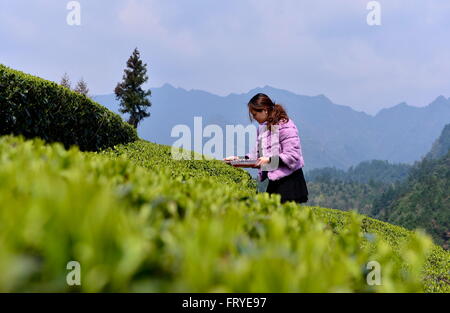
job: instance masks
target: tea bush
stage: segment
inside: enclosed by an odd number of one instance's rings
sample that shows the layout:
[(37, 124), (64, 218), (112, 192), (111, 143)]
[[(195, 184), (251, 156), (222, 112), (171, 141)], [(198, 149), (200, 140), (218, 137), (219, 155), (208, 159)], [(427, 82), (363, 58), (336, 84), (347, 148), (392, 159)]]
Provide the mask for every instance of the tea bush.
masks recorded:
[(134, 128), (122, 120), (120, 116), (112, 112), (83, 95), (74, 92), (55, 83), (11, 69), (0, 63), (0, 135), (22, 135), (28, 138), (38, 137), (50, 142), (62, 142), (66, 148), (76, 144), (82, 151), (95, 151), (118, 144), (131, 142), (138, 138)]
[[(181, 179), (186, 176), (193, 180), (197, 177), (207, 177), (208, 172), (220, 171), (223, 174), (219, 176), (210, 176), (224, 182), (229, 178), (233, 178), (231, 183), (238, 183), (240, 189), (245, 189), (254, 194), (256, 181), (248, 182), (247, 178), (248, 176), (247, 172), (233, 168), (218, 161), (176, 161), (171, 158), (170, 147), (149, 142), (142, 140), (137, 141), (126, 145), (119, 145), (105, 152), (116, 156), (121, 155), (139, 165), (147, 168), (152, 171), (158, 170), (161, 166), (165, 168), (170, 167), (174, 178)], [(429, 292), (437, 292), (445, 290), (450, 290), (450, 281), (449, 277), (450, 269), (449, 254), (438, 246), (434, 246), (430, 255), (423, 269), (424, 282), (425, 290)], [(398, 255), (400, 246), (409, 240), (412, 232), (401, 227), (363, 216), (362, 221), (361, 230), (369, 239), (380, 238), (387, 243), (392, 248), (396, 255)], [(348, 213), (339, 210), (335, 210), (318, 207), (311, 207), (313, 214), (335, 231), (342, 231), (348, 224)], [(198, 171), (200, 163), (204, 169), (209, 169), (206, 171)]]
[[(102, 292), (119, 291), (177, 292), (392, 292), (449, 291), (448, 263), (449, 254), (433, 244), (427, 236), (419, 232), (413, 232), (352, 213), (288, 203), (281, 205), (279, 195), (255, 194), (253, 181), (246, 172), (232, 168), (218, 161), (173, 161), (167, 147), (141, 141), (114, 147), (101, 153), (81, 152), (75, 147), (67, 150), (60, 144), (46, 145), (43, 141), (4, 136), (0, 141), (0, 291), (65, 291)], [(73, 260), (81, 263), (81, 286), (75, 287), (66, 285), (66, 264)], [(377, 261), (381, 264), (382, 285), (369, 286), (366, 281), (368, 261)]]

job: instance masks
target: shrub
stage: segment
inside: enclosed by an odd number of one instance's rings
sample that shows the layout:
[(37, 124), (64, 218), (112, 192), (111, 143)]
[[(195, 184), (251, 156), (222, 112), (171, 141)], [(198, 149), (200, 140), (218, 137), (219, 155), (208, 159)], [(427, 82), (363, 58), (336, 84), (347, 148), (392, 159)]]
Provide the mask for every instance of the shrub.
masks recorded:
[[(160, 155), (165, 150), (139, 142), (104, 153), (81, 153), (76, 147), (67, 151), (60, 144), (46, 145), (40, 140), (26, 141), (8, 136), (0, 139), (0, 291), (89, 291), (206, 292), (389, 292), (448, 291), (448, 254), (432, 244), (427, 236), (394, 227), (390, 228), (353, 213), (301, 206), (291, 202), (281, 205), (279, 195), (257, 194), (249, 187), (228, 181), (224, 184), (221, 180), (209, 175), (178, 176), (174, 162)], [(382, 286), (368, 286), (366, 282), (366, 263), (377, 260), (382, 268)], [(73, 260), (81, 263), (81, 287), (71, 287), (66, 284), (66, 263)], [(152, 158), (165, 160), (160, 162), (137, 161), (137, 148), (154, 154)], [(431, 265), (444, 283), (439, 284), (423, 270)], [(216, 166), (213, 162), (194, 171), (208, 173)], [(387, 242), (382, 235), (385, 231), (394, 232)], [(394, 241), (397, 229), (403, 235), (399, 241)], [(218, 173), (225, 173), (228, 169), (218, 166)], [(134, 163), (144, 162), (145, 168)]]
[(129, 125), (122, 121), (121, 117), (94, 102), (85, 96), (76, 93), (55, 83), (14, 70), (0, 64), (0, 135), (11, 134), (24, 136), (28, 138), (39, 137), (48, 142), (62, 142), (66, 148), (76, 144), (83, 151), (96, 151), (100, 149), (122, 143), (126, 143), (137, 139), (136, 131)]

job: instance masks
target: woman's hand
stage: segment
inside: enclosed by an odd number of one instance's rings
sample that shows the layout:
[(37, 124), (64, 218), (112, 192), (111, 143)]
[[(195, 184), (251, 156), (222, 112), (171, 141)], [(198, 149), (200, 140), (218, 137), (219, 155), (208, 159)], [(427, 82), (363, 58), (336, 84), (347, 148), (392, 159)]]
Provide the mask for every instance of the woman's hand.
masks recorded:
[(263, 165), (271, 163), (270, 162), (270, 158), (268, 157), (260, 157), (259, 159), (258, 157), (257, 164), (256, 162), (255, 167), (259, 168), (260, 167)]
[(231, 161), (239, 159), (239, 157), (235, 156), (230, 156), (225, 158), (224, 157), (224, 161)]

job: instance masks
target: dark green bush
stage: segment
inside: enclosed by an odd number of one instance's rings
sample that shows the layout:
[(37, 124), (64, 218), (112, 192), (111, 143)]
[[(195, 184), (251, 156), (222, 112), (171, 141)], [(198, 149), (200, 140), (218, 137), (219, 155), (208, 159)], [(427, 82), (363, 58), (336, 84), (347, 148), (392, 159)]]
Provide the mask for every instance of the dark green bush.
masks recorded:
[(11, 69), (0, 64), (0, 135), (9, 134), (22, 135), (28, 138), (40, 137), (48, 142), (62, 142), (66, 148), (76, 144), (82, 151), (95, 151), (118, 144), (130, 142), (137, 139), (137, 134), (133, 127), (124, 122), (121, 117), (94, 102), (85, 96), (76, 93), (55, 83)]

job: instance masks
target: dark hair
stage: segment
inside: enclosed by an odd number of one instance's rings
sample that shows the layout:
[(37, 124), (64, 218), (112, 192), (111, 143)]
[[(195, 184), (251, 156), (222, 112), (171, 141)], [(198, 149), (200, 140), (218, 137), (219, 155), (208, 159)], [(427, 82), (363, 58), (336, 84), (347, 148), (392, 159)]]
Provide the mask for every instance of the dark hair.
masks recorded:
[(270, 99), (267, 95), (262, 93), (258, 93), (250, 100), (248, 104), (250, 121), (254, 121), (251, 113), (252, 109), (254, 111), (260, 112), (265, 109), (268, 109), (267, 128), (272, 131), (272, 126), (278, 124), (282, 120), (288, 123), (289, 118), (284, 108), (279, 104), (277, 104)]

